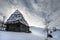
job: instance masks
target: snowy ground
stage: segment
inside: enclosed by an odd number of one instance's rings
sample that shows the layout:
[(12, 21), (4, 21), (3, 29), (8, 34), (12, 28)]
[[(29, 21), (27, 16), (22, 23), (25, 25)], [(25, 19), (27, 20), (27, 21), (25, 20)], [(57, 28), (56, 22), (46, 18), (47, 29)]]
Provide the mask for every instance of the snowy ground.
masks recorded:
[[(18, 32), (12, 32), (0, 31), (0, 40), (45, 40), (46, 38), (46, 32), (44, 32), (42, 28), (33, 27), (31, 27), (30, 31), (31, 29), (32, 33), (28, 33)], [(54, 38), (49, 38), (49, 40), (60, 40), (60, 32), (58, 31), (52, 33), (53, 37)]]

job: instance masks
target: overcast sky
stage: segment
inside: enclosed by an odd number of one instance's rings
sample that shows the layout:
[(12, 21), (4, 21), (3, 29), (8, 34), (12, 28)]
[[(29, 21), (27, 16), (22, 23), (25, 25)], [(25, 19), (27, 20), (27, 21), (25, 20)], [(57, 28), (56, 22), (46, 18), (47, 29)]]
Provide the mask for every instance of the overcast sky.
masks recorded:
[[(16, 9), (20, 9), (19, 10), (23, 15), (25, 19), (26, 21), (27, 19), (28, 24), (31, 26), (42, 27), (43, 28), (45, 26), (44, 23), (45, 20), (44, 19), (48, 16), (46, 15), (50, 15), (49, 18), (51, 20), (53, 20), (49, 23), (50, 25), (48, 26), (53, 27), (55, 27), (60, 28), (60, 0), (0, 0), (0, 16), (6, 16), (6, 20)], [(1, 18), (0, 17), (0, 19), (1, 19)]]

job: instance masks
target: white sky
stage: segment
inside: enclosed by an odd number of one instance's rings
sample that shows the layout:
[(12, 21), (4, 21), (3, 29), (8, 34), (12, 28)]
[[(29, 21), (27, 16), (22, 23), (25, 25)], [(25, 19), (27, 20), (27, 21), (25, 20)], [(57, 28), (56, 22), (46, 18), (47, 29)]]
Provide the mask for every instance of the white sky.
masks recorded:
[[(42, 16), (42, 13), (48, 14), (52, 13), (50, 17), (50, 19), (54, 20), (50, 23), (50, 27), (53, 26), (51, 27), (56, 27), (60, 28), (60, 22), (59, 24), (60, 20), (59, 18), (60, 16), (60, 0), (0, 0), (0, 14), (1, 16), (5, 15), (7, 19), (16, 9), (19, 9), (20, 11), (23, 15), (25, 19), (26, 19), (30, 26), (42, 27), (42, 29), (45, 25), (44, 24), (44, 17), (45, 15)], [(46, 14), (46, 16), (47, 16), (47, 15)]]

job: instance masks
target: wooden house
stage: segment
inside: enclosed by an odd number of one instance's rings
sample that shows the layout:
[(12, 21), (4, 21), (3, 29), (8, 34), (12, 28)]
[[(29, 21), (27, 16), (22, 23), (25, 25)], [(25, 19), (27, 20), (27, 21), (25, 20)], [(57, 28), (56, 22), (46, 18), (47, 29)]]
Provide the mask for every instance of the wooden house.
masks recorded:
[(19, 10), (16, 10), (9, 18), (5, 23), (6, 27), (6, 31), (10, 31), (21, 32), (32, 32), (28, 29), (30, 28), (28, 24), (21, 13), (20, 12)]

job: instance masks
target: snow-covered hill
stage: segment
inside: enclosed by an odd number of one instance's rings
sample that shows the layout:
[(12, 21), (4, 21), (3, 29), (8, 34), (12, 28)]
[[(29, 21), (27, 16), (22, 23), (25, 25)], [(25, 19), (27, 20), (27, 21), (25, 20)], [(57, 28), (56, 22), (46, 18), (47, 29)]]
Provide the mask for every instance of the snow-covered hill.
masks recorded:
[[(29, 29), (33, 32), (32, 33), (28, 33), (20, 32), (12, 32), (0, 31), (0, 40), (45, 40), (46, 38), (46, 32), (42, 31), (45, 29), (36, 27), (32, 27)], [(52, 33), (53, 37), (54, 38), (49, 38), (49, 40), (60, 40), (59, 36), (60, 38), (60, 32), (58, 31), (57, 31)]]

